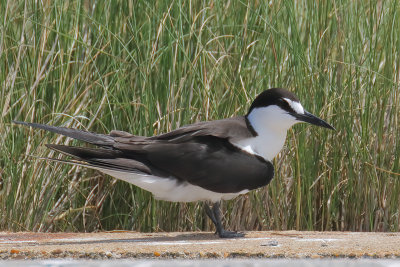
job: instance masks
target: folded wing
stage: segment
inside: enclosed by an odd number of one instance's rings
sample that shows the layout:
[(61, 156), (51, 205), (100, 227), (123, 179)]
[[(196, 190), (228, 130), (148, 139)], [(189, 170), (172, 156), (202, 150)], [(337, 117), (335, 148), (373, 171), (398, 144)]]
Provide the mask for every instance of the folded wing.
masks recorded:
[(231, 130), (236, 128), (236, 132), (244, 130), (244, 134), (249, 134), (243, 117), (238, 117), (221, 121), (227, 125), (217, 128), (222, 123), (206, 122), (186, 126), (162, 135), (151, 137), (136, 136), (123, 132), (114, 131), (109, 135), (105, 135), (67, 128), (19, 122), (17, 123), (42, 129), (57, 133), (93, 144), (101, 148), (78, 147), (57, 145), (46, 145), (50, 148), (71, 156), (90, 167), (101, 170), (114, 170), (124, 172), (158, 176), (168, 179), (172, 178), (195, 185), (214, 192), (223, 193), (236, 193), (246, 189), (251, 190), (268, 184), (273, 176), (273, 164), (257, 156), (245, 153), (230, 143), (233, 137)]

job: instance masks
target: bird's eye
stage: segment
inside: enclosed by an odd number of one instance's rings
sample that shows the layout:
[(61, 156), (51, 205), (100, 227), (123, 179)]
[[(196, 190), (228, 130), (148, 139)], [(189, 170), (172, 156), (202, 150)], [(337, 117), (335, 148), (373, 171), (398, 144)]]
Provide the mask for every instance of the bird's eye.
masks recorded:
[(286, 106), (289, 106), (289, 104), (285, 99), (281, 98), (279, 100), (280, 103)]

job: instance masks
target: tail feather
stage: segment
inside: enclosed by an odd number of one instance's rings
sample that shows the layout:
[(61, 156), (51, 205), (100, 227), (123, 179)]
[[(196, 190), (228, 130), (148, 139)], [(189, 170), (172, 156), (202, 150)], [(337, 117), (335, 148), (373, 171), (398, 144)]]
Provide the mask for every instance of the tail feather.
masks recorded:
[[(67, 155), (84, 162), (87, 167), (98, 169), (106, 169), (124, 172), (131, 172), (147, 174), (151, 174), (152, 172), (149, 167), (142, 163), (136, 160), (125, 157), (123, 152), (116, 150), (100, 148), (90, 148), (70, 146), (50, 144), (46, 144), (47, 147)], [(79, 164), (83, 165), (81, 161)], [(75, 164), (73, 161), (70, 163)]]
[[(63, 154), (69, 155), (75, 159), (70, 161), (62, 161), (63, 162), (83, 166), (100, 170), (104, 169), (125, 172), (147, 174), (152, 174), (152, 170), (142, 162), (126, 155), (123, 151), (113, 148), (115, 141), (113, 136), (94, 133), (85, 131), (62, 127), (58, 127), (42, 124), (17, 121), (12, 122), (16, 124), (42, 129), (69, 137), (102, 147), (100, 148), (94, 148), (70, 146), (51, 144), (45, 144), (49, 148), (55, 150)], [(115, 137), (119, 137), (122, 135), (117, 133)], [(61, 161), (61, 160), (56, 159), (51, 160)]]
[(50, 126), (45, 124), (31, 123), (19, 121), (13, 121), (13, 123), (21, 125), (33, 127), (60, 134), (69, 137), (82, 141), (92, 144), (100, 146), (112, 146), (114, 143), (114, 138), (108, 135), (99, 134), (81, 130), (74, 129), (63, 127)]
[(47, 147), (51, 149), (73, 157), (79, 159), (83, 160), (87, 160), (92, 158), (103, 159), (108, 159), (120, 157), (122, 156), (122, 152), (105, 148), (93, 148), (83, 147), (71, 146), (52, 144), (46, 144), (46, 148)]

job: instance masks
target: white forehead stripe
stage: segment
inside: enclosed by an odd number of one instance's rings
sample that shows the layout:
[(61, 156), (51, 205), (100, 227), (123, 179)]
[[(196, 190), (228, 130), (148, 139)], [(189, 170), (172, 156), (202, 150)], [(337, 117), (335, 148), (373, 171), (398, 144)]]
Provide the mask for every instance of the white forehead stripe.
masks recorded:
[(304, 109), (300, 103), (298, 102), (293, 101), (287, 98), (284, 98), (284, 99), (296, 113), (300, 114), (304, 114)]

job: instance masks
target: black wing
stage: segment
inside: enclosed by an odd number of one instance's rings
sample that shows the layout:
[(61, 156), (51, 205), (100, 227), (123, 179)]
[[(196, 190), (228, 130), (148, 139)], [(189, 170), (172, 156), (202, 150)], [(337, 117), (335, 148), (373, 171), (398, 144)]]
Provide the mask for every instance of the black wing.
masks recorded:
[(252, 190), (268, 184), (273, 177), (274, 173), (273, 165), (260, 157), (244, 152), (230, 144), (227, 139), (223, 139), (212, 136), (193, 137), (190, 141), (176, 143), (170, 142), (159, 142), (142, 146), (139, 152), (137, 147), (133, 146), (116, 144), (115, 148), (125, 153), (125, 157), (130, 158), (141, 156), (143, 161), (158, 175), (166, 177), (174, 177), (181, 181), (185, 181), (190, 183), (215, 192), (224, 193), (234, 193), (239, 192), (245, 189)]
[(109, 135), (105, 135), (67, 128), (36, 124), (17, 122), (25, 125), (48, 130), (97, 145), (104, 148), (90, 148), (54, 145), (48, 145), (48, 147), (69, 155), (86, 163), (88, 167), (94, 167), (98, 169), (106, 169), (155, 175), (168, 178), (173, 177), (183, 182), (187, 182), (215, 192), (224, 193), (235, 193), (246, 189), (251, 190), (268, 184), (274, 175), (273, 165), (260, 157), (246, 153), (234, 146), (229, 141), (234, 137), (232, 130), (246, 135), (250, 132), (245, 130), (246, 124), (243, 117), (238, 117), (221, 121), (228, 125), (222, 126), (213, 122), (199, 123), (183, 127), (169, 133), (153, 137), (147, 137), (136, 136), (123, 132), (114, 131)]

